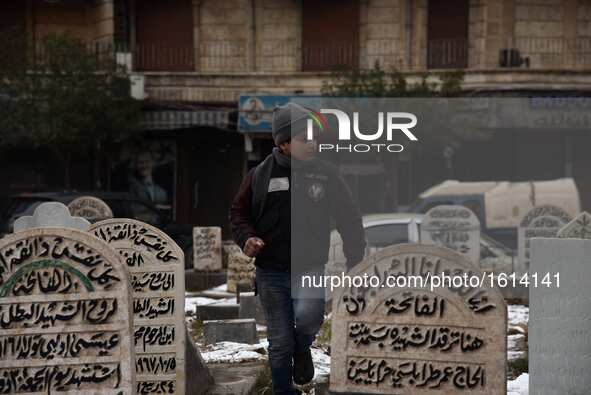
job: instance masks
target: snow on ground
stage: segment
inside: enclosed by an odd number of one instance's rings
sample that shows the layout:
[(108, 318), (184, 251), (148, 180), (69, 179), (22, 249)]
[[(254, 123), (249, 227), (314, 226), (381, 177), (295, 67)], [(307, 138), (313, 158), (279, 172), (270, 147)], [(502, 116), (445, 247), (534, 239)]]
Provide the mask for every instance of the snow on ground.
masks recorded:
[(235, 363), (262, 360), (266, 360), (266, 350), (268, 346), (268, 342), (265, 339), (256, 344), (247, 344), (231, 342), (221, 342), (206, 346), (200, 346), (201, 353), (203, 358), (206, 363)]
[(205, 297), (185, 297), (185, 312), (189, 312), (193, 314), (195, 313), (196, 306), (199, 305), (226, 304), (236, 304), (237, 302), (236, 298), (217, 299)]
[(529, 307), (522, 305), (508, 305), (508, 325), (517, 325), (518, 323), (522, 323), (527, 324), (529, 319)]
[(529, 391), (529, 377), (528, 373), (523, 373), (518, 377), (514, 380), (508, 381), (507, 386), (507, 395), (528, 395)]
[[(264, 339), (256, 344), (246, 344), (230, 342), (222, 342), (207, 346), (199, 345), (205, 363), (235, 363), (267, 360), (268, 341)], [(319, 348), (312, 348), (312, 355), (315, 367), (315, 373), (314, 382), (326, 382), (330, 374), (330, 356), (326, 354)], [(203, 297), (186, 297), (185, 302), (185, 311), (195, 312), (195, 306), (202, 305), (236, 303), (236, 298), (218, 299)], [(529, 317), (529, 307), (521, 305), (508, 305), (508, 326), (514, 326), (520, 323), (527, 324)], [(528, 374), (524, 373), (514, 380), (508, 381), (507, 395), (528, 395)], [(524, 352), (519, 349), (517, 344), (524, 335), (518, 334), (508, 336), (508, 360), (519, 358)], [(227, 291), (227, 285), (224, 284), (210, 290), (223, 292)], [(257, 326), (258, 331), (264, 328), (262, 327)]]
[(223, 292), (227, 292), (227, 283), (225, 283), (223, 284), (213, 288), (209, 289), (209, 291)]
[(509, 335), (507, 341), (507, 355), (508, 361), (512, 361), (520, 358), (524, 356), (525, 352), (525, 336), (522, 334), (516, 334), (514, 335)]
[(314, 363), (315, 369), (314, 382), (323, 382), (327, 381), (330, 374), (330, 365), (331, 361), (330, 356), (326, 354), (320, 349), (316, 348), (311, 348), (312, 356)]

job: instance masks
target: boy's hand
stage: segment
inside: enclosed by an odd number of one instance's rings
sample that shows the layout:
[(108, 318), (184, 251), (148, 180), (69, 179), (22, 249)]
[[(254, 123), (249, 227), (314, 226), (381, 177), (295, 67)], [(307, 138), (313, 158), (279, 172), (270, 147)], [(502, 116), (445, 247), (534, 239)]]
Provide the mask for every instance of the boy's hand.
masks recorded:
[(244, 254), (252, 258), (257, 256), (262, 248), (263, 248), (265, 244), (263, 240), (257, 237), (250, 237), (246, 242), (244, 248)]

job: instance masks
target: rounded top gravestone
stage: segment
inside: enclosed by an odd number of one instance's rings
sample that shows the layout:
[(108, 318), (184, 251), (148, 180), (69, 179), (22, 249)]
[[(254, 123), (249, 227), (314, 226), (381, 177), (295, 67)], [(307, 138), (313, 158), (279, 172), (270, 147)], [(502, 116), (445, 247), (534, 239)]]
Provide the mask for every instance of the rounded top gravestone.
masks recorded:
[(68, 208), (72, 216), (82, 217), (93, 223), (99, 221), (113, 218), (113, 212), (107, 203), (100, 199), (92, 196), (82, 196), (75, 199), (68, 204)]
[(425, 244), (432, 244), (448, 248), (468, 257), (474, 264), (479, 265), (480, 257), (480, 222), (474, 213), (469, 209), (463, 206), (453, 205), (440, 205), (434, 207), (427, 211), (421, 225), (421, 242)]
[(557, 236), (561, 238), (572, 238), (587, 239), (591, 239), (591, 216), (588, 212), (584, 211), (563, 227), (558, 231)]
[(129, 290), (129, 277), (116, 252), (104, 242), (83, 231), (63, 228), (43, 227), (23, 230), (6, 236), (0, 240), (0, 393), (19, 393), (36, 394), (65, 393), (110, 395), (135, 393), (133, 385), (135, 373), (132, 364), (134, 358), (131, 335), (131, 296)]
[(184, 395), (185, 391), (185, 357), (184, 284), (184, 255), (182, 249), (164, 232), (148, 224), (133, 219), (111, 219), (94, 223), (88, 231), (108, 244), (121, 255), (122, 262), (126, 263), (129, 270), (133, 297), (134, 314), (133, 319), (135, 346), (136, 390), (138, 394), (151, 393)]
[[(446, 248), (420, 244), (402, 244), (386, 248), (367, 258), (347, 274), (351, 277), (363, 278), (367, 276), (370, 286), (346, 287), (336, 290), (333, 297), (330, 389), (335, 392), (395, 394), (506, 394), (506, 330), (507, 314), (505, 301), (497, 289), (451, 283), (429, 284), (430, 279), (448, 276), (483, 278), (483, 273), (465, 257)], [(421, 278), (428, 283), (421, 285)]]
[(557, 237), (558, 231), (570, 222), (572, 218), (566, 211), (559, 207), (551, 205), (543, 205), (532, 208), (528, 211), (521, 220), (518, 229), (518, 245), (519, 271), (524, 273), (529, 270), (530, 260), (530, 239), (534, 237), (543, 237), (548, 238)]

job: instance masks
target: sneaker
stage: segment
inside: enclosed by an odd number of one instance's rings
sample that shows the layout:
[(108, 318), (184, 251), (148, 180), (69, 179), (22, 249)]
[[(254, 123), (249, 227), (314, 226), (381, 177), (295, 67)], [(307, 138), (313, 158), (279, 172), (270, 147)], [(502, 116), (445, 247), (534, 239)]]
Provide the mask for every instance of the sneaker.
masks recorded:
[(314, 367), (311, 352), (309, 349), (307, 352), (301, 353), (296, 353), (294, 356), (294, 368), (293, 372), (294, 378), (294, 382), (298, 385), (303, 385), (309, 383), (313, 379), (314, 375)]

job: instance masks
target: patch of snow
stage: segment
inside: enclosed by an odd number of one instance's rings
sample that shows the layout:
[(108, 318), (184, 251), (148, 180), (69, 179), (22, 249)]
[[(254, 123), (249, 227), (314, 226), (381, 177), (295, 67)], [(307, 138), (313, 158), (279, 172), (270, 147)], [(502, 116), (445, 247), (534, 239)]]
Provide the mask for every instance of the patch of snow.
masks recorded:
[(185, 300), (185, 311), (195, 313), (195, 309), (197, 305), (206, 305), (214, 303), (218, 301), (218, 300), (210, 298), (202, 297), (186, 297)]
[(312, 356), (314, 363), (315, 369), (314, 382), (327, 382), (330, 375), (330, 366), (331, 360), (330, 356), (324, 353), (321, 349), (315, 348), (311, 348)]
[(508, 325), (516, 325), (520, 323), (528, 324), (529, 316), (529, 307), (522, 305), (508, 305)]
[(518, 377), (514, 380), (508, 381), (507, 386), (507, 395), (528, 395), (529, 391), (529, 377), (528, 373), (523, 373)]
[(517, 351), (524, 351), (519, 347), (522, 346), (525, 338), (526, 337), (522, 334), (516, 334), (514, 335), (509, 335), (507, 339), (507, 348), (508, 350)]
[(231, 304), (235, 305), (237, 302), (235, 297), (231, 298), (223, 299), (217, 299), (205, 297), (185, 297), (185, 312), (195, 313), (196, 306), (210, 305), (217, 304)]
[(264, 340), (257, 344), (247, 344), (231, 342), (221, 342), (206, 346), (201, 346), (201, 355), (206, 363), (237, 363), (250, 361), (263, 360), (267, 360), (266, 349), (268, 345), (267, 341)]
[(227, 283), (220, 285), (216, 287), (210, 289), (207, 291), (216, 291), (227, 292)]

